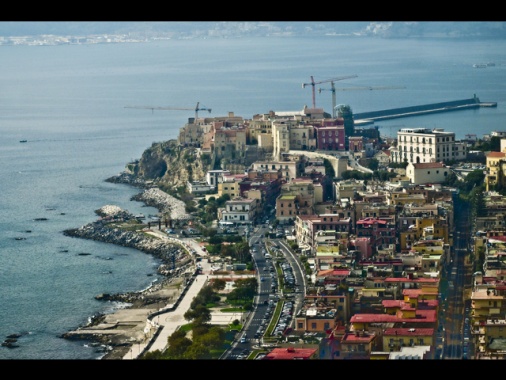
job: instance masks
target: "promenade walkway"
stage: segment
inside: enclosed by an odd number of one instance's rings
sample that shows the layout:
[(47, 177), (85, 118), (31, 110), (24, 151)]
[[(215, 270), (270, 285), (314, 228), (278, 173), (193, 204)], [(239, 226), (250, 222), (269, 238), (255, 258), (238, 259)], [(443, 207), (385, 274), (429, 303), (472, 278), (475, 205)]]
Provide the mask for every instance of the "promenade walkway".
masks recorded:
[[(175, 309), (170, 305), (166, 306), (167, 311), (155, 316), (149, 317), (154, 325), (158, 327), (154, 335), (147, 331), (148, 336), (145, 342), (133, 344), (130, 350), (123, 358), (125, 360), (136, 359), (145, 351), (149, 352), (158, 350), (162, 351), (166, 348), (168, 337), (174, 333), (181, 325), (188, 323), (184, 318), (184, 314), (189, 310), (192, 301), (206, 283), (206, 274), (210, 272), (210, 264), (205, 260), (201, 261), (203, 275), (197, 275), (188, 288)], [(197, 255), (205, 256), (207, 255), (196, 241), (192, 239), (179, 240), (179, 242), (195, 250)], [(153, 230), (152, 233), (160, 238), (169, 239), (166, 234), (160, 231)]]
[[(141, 354), (158, 350), (163, 351), (167, 345), (168, 337), (174, 333), (179, 327), (189, 322), (184, 319), (184, 315), (190, 308), (192, 302), (210, 278), (246, 278), (252, 275), (213, 275), (211, 265), (206, 259), (199, 262), (202, 268), (200, 275), (193, 276), (193, 280), (179, 300), (177, 304), (171, 304), (148, 317), (145, 330), (146, 338), (144, 342), (133, 344), (129, 351), (124, 355), (123, 360), (128, 360), (137, 359)], [(195, 239), (176, 239), (168, 237), (165, 233), (157, 230), (151, 230), (152, 234), (163, 239), (174, 240), (183, 245), (188, 249), (194, 251), (196, 256), (207, 257), (208, 255)], [(237, 319), (241, 319), (245, 318), (244, 313), (219, 313), (216, 315), (212, 313), (212, 323), (221, 324), (228, 324)]]

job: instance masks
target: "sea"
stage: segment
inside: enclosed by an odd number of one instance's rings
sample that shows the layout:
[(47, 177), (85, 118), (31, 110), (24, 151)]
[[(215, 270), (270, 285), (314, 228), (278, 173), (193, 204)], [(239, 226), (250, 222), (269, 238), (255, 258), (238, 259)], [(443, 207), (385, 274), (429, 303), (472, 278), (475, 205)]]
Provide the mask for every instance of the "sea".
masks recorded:
[[(99, 360), (104, 354), (104, 347), (63, 339), (62, 334), (86, 324), (90, 317), (129, 305), (95, 300), (98, 294), (138, 291), (148, 287), (158, 280), (156, 259), (135, 249), (64, 236), (64, 229), (80, 227), (97, 219), (96, 210), (106, 205), (116, 205), (135, 214), (156, 215), (157, 210), (130, 199), (141, 190), (126, 185), (109, 183), (106, 179), (122, 172), (128, 163), (140, 158), (143, 152), (154, 143), (177, 138), (180, 128), (195, 116), (224, 116), (232, 114), (248, 119), (272, 111), (298, 111), (311, 106), (314, 88), (316, 106), (332, 115), (332, 94), (329, 79), (335, 78), (337, 104), (347, 104), (356, 113), (472, 98), (475, 94), (482, 102), (497, 102), (497, 108), (482, 108), (383, 121), (375, 123), (383, 137), (394, 137), (398, 129), (412, 127), (439, 128), (456, 133), (457, 140), (473, 134), (480, 139), (493, 131), (506, 131), (506, 40), (404, 39), (340, 36), (319, 37), (278, 37), (214, 39), (163, 40), (134, 43), (42, 46), (0, 46), (0, 294), (0, 342), (13, 334), (19, 338), (13, 347), (0, 346), (0, 360)], [(472, 67), (477, 63), (492, 63), (484, 68)], [(339, 77), (357, 76), (344, 80)]]

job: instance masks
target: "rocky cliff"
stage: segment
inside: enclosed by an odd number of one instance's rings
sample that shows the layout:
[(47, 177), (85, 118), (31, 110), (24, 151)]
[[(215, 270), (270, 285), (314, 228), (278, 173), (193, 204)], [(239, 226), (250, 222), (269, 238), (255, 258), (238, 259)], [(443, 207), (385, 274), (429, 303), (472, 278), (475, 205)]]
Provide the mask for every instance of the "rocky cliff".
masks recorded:
[(182, 186), (186, 186), (187, 182), (202, 180), (205, 176), (207, 171), (211, 169), (211, 157), (208, 155), (202, 155), (200, 148), (190, 147), (182, 147), (178, 145), (176, 140), (170, 140), (165, 142), (155, 143), (144, 151), (140, 160), (127, 165), (127, 169), (138, 178), (147, 181), (151, 181), (157, 185), (165, 185), (172, 188), (177, 188)]

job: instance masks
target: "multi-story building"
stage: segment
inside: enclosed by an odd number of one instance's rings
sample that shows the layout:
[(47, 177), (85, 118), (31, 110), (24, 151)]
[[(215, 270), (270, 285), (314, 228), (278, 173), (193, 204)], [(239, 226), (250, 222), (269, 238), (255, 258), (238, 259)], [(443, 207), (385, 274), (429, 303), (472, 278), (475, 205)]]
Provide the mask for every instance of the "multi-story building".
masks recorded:
[(209, 170), (206, 174), (206, 182), (210, 185), (216, 188), (218, 187), (218, 183), (222, 181), (223, 176), (231, 175), (230, 171), (226, 170)]
[(244, 174), (240, 175), (229, 174), (231, 175), (223, 175), (218, 183), (217, 188), (217, 196), (220, 197), (226, 194), (230, 195), (230, 200), (241, 196), (240, 185), (241, 181), (247, 176)]
[(219, 220), (225, 222), (230, 222), (238, 224), (252, 224), (257, 216), (259, 200), (257, 199), (243, 199), (237, 198), (232, 200), (226, 201), (224, 209), (219, 209), (218, 212), (219, 216)]
[(441, 162), (413, 163), (409, 162), (406, 168), (406, 175), (410, 180), (412, 184), (440, 183), (444, 183), (450, 173), (450, 168)]
[[(309, 178), (306, 179), (298, 178), (282, 185), (280, 194), (276, 201), (276, 217), (282, 224), (290, 221), (294, 221), (296, 215), (314, 215), (315, 193), (315, 187), (312, 180)], [(318, 187), (321, 193), (321, 186)]]
[(492, 151), (486, 155), (486, 163), (487, 173), (485, 181), (486, 191), (490, 191), (495, 185), (500, 184), (504, 185), (505, 179), (504, 171), (503, 167), (506, 162), (506, 152), (496, 152)]
[(438, 128), (434, 129), (422, 128), (403, 128), (397, 132), (397, 146), (391, 149), (391, 161), (398, 163), (406, 162), (411, 163), (425, 163), (449, 161), (457, 160), (457, 161), (466, 159), (466, 143), (455, 141), (455, 132), (446, 132), (442, 129)]
[(314, 128), (316, 136), (316, 144), (318, 150), (345, 151), (345, 138), (344, 119), (340, 118), (339, 119), (325, 120), (322, 123), (322, 125), (315, 125)]
[(287, 182), (300, 176), (301, 172), (303, 168), (303, 163), (301, 162), (287, 160), (285, 161), (264, 161), (256, 162), (252, 164), (252, 170), (260, 172), (263, 171), (280, 171), (283, 179)]
[(369, 237), (371, 240), (371, 246), (374, 252), (376, 252), (378, 248), (396, 243), (396, 234), (395, 221), (391, 218), (373, 218), (369, 217), (358, 220), (356, 224), (356, 233), (357, 237)]
[(316, 233), (321, 230), (331, 230), (339, 232), (346, 232), (349, 234), (351, 230), (351, 218), (342, 218), (337, 214), (321, 214), (319, 215), (297, 215), (295, 221), (295, 231), (297, 240), (300, 246), (310, 249), (312, 254), (314, 254)]

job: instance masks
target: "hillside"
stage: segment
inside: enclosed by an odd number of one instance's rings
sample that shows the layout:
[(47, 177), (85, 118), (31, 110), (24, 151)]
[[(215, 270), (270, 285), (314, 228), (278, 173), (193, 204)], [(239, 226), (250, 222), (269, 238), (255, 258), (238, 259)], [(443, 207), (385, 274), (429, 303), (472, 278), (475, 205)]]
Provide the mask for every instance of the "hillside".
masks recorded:
[(169, 140), (164, 142), (154, 143), (144, 151), (140, 159), (127, 165), (127, 171), (131, 173), (137, 178), (144, 181), (151, 181), (161, 187), (166, 187), (175, 189), (184, 186), (189, 182), (200, 180), (205, 177), (207, 171), (211, 169), (211, 157), (208, 155), (199, 155), (199, 148), (189, 147), (180, 147), (175, 140)]

